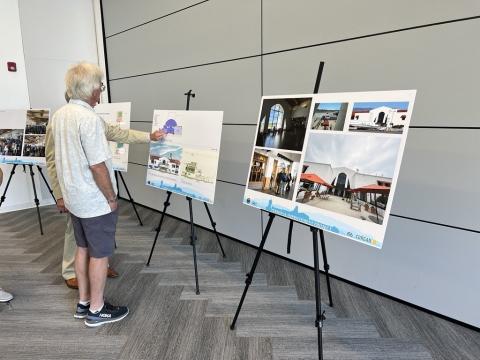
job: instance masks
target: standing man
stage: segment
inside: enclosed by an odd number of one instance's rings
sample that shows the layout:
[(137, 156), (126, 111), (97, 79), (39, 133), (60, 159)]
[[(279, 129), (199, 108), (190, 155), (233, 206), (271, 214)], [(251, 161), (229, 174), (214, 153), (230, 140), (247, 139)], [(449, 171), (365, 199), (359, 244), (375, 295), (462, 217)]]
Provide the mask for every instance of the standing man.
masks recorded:
[(289, 192), (291, 188), (291, 184), (292, 178), (291, 173), (288, 173), (286, 174), (287, 178), (286, 188), (286, 192)]
[(71, 100), (54, 114), (52, 121), (52, 134), (55, 146), (55, 162), (58, 180), (65, 208), (70, 214), (77, 245), (75, 260), (75, 271), (78, 282), (80, 299), (74, 316), (85, 320), (86, 326), (93, 327), (122, 320), (130, 313), (126, 306), (113, 306), (103, 300), (109, 257), (113, 256), (118, 209), (117, 197), (113, 187), (114, 175), (110, 150), (105, 133), (105, 123), (92, 109), (100, 100), (100, 94), (105, 89), (102, 83), (103, 73), (96, 64), (81, 63), (69, 69), (65, 78), (67, 93)]
[(274, 185), (274, 176), (272, 172), (270, 179), (269, 189), (272, 190), (272, 189)]
[(280, 188), (281, 186), (280, 194), (281, 196), (285, 196), (285, 193), (288, 179), (287, 176), (285, 168), (281, 170), (281, 183)]
[(281, 180), (282, 178), (281, 171), (279, 171), (276, 176), (275, 182), (276, 186), (276, 189), (275, 194), (278, 195), (280, 194), (281, 188)]
[[(67, 216), (67, 223), (65, 233), (64, 248), (62, 264), (62, 275), (68, 288), (78, 289), (78, 281), (75, 274), (74, 264), (76, 248), (75, 238), (72, 224), (70, 216)], [(108, 141), (131, 144), (147, 143), (151, 141), (160, 141), (164, 136), (164, 132), (158, 130), (150, 134), (146, 132), (124, 129), (122, 129), (118, 126), (105, 123), (105, 134)], [(55, 163), (55, 147), (51, 129), (51, 124), (48, 124), (46, 134), (46, 153), (47, 169), (54, 195), (57, 200), (57, 207), (60, 212), (67, 212), (65, 206), (61, 189), (58, 181)], [(117, 277), (118, 273), (113, 269), (109, 267), (107, 271), (107, 276), (111, 278)], [(68, 104), (70, 99), (67, 93), (65, 93), (65, 98)]]

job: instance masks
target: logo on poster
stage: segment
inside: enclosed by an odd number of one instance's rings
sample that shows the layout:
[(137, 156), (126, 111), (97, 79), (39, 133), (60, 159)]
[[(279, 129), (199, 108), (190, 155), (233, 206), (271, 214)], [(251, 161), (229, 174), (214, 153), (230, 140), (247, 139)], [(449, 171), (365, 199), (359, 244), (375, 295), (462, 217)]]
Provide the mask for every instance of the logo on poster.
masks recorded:
[(178, 125), (175, 119), (168, 119), (165, 123), (163, 127), (163, 131), (164, 130), (166, 134), (179, 135), (183, 134), (182, 133), (182, 126), (178, 126)]

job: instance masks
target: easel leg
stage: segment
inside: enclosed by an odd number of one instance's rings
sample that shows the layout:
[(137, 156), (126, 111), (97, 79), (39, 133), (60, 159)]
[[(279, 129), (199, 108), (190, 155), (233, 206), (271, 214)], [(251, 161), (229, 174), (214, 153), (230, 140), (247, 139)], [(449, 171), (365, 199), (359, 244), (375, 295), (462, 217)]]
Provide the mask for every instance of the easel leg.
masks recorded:
[(216, 223), (214, 222), (212, 217), (208, 206), (207, 203), (204, 203), (205, 207), (206, 210), (212, 226), (214, 232), (223, 257), (225, 257), (226, 256), (222, 245), (220, 240), (219, 235), (216, 229)]
[(252, 281), (256, 268), (262, 252), (272, 224), (276, 214), (269, 213), (269, 219), (264, 233), (251, 269), (249, 273), (247, 273), (245, 282), (246, 284), (239, 304), (236, 311), (234, 318), (230, 327), (231, 330), (234, 330), (235, 326), (237, 320), (247, 293), (250, 285)]
[[(316, 309), (316, 314), (315, 327), (317, 327), (318, 347), (319, 360), (323, 360), (323, 345), (322, 340), (323, 322), (325, 319), (324, 313), (322, 312), (321, 303), (321, 296), (320, 283), (319, 268), (318, 245), (318, 229), (311, 227), (312, 234), (313, 240), (314, 264), (315, 280), (315, 287)], [(321, 229), (320, 231), (321, 235), (322, 233)]]
[(119, 182), (118, 177), (118, 172), (116, 169), (114, 172), (117, 188), (117, 195), (120, 196)]
[(30, 175), (31, 177), (34, 194), (34, 200), (36, 207), (39, 224), (40, 230), (41, 235), (44, 235), (43, 230), (42, 224), (40, 211), (39, 206), (39, 202), (36, 189), (34, 176), (33, 167), (32, 165), (28, 165), (30, 170)]
[(287, 254), (290, 254), (291, 250), (292, 233), (293, 229), (293, 220), (290, 220), (289, 225), (288, 237), (287, 244)]
[(0, 208), (6, 198), (6, 194), (7, 192), (12, 178), (15, 173), (16, 168), (18, 164), (14, 164), (12, 168), (5, 188), (3, 194), (0, 199)]
[(167, 193), (167, 198), (165, 202), (164, 203), (164, 209), (163, 209), (159, 223), (156, 229), (156, 235), (150, 253), (146, 266), (149, 266), (157, 241), (163, 222), (167, 209), (170, 204), (169, 201), (170, 197), (172, 194), (169, 190)]
[(42, 171), (42, 169), (41, 167), (37, 165), (37, 168), (43, 180), (55, 203), (56, 203), (56, 201), (55, 197), (53, 193), (53, 191), (50, 187), (47, 180), (46, 179)]
[(200, 294), (198, 276), (197, 264), (196, 249), (196, 244), (195, 244), (197, 239), (195, 233), (195, 228), (193, 219), (192, 198), (188, 197), (186, 198), (189, 204), (190, 221), (191, 233), (191, 237), (190, 237), (193, 250), (194, 269), (195, 273), (196, 290), (196, 294), (199, 295)]
[[(119, 174), (120, 178), (127, 193), (130, 203), (131, 203), (138, 220), (140, 225), (143, 226), (143, 223), (136, 208), (136, 206), (132, 197), (127, 186), (125, 181), (121, 172), (117, 171), (116, 170), (116, 174)], [(117, 179), (117, 188), (118, 186), (118, 177)]]
[(320, 230), (320, 237), (321, 241), (322, 253), (324, 265), (324, 269), (326, 277), (328, 293), (330, 307), (333, 307), (333, 303), (331, 289), (329, 273), (329, 265), (328, 263), (326, 249), (323, 230)]

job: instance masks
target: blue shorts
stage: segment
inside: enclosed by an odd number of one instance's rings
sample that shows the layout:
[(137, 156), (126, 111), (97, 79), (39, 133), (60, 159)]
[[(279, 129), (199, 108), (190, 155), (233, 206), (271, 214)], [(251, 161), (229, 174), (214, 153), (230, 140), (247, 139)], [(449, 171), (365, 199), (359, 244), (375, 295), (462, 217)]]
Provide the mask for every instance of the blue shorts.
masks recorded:
[(90, 257), (99, 258), (109, 257), (113, 255), (115, 246), (115, 238), (116, 226), (118, 219), (118, 210), (117, 210), (108, 214), (90, 218), (80, 218), (70, 213), (72, 221), (76, 243), (78, 247), (87, 248)]

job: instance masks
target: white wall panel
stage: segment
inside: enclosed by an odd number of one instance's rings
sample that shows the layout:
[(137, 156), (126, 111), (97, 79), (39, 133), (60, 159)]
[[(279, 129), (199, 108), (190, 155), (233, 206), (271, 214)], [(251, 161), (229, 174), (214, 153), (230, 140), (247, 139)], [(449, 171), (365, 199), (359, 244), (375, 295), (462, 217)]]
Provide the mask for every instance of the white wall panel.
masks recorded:
[[(480, 48), (477, 35), (480, 31), (480, 19), (370, 38), (265, 56), (264, 61), (264, 95), (306, 93), (312, 92), (319, 63), (322, 59), (326, 63), (320, 87), (321, 92), (365, 91), (408, 89), (418, 89), (411, 125), (434, 126), (478, 126), (477, 88), (480, 81)], [(462, 104), (455, 107), (455, 111), (449, 112), (444, 108), (449, 104)]]
[(97, 62), (96, 39), (92, 0), (86, 0), (67, 1), (61, 0), (19, 0), (25, 56), (28, 63), (28, 58), (43, 58), (59, 60), (68, 60), (74, 63), (84, 60)]
[[(24, 55), (24, 44), (22, 37), (21, 21), (18, 0), (6, 0), (0, 2), (0, 32), (2, 35), (0, 38), (0, 62), (1, 66), (0, 71), (0, 109), (13, 109), (30, 108), (30, 103), (27, 82), (27, 74)], [(16, 171), (6, 195), (6, 199), (0, 210), (1, 213), (34, 207), (34, 196), (29, 173), (24, 173), (21, 167), (17, 167)], [(13, 165), (2, 164), (0, 166), (4, 174), (4, 181), (0, 188), (0, 194), (3, 194)], [(40, 179), (36, 177), (37, 189), (40, 189), (38, 196), (42, 205), (50, 201), (42, 186), (39, 187)], [(16, 62), (17, 68), (17, 72), (8, 72), (6, 64), (9, 61)]]
[(478, 141), (480, 137), (480, 130), (414, 129), (410, 129), (401, 168), (394, 202), (391, 213), (466, 228), (480, 230), (478, 205), (480, 198), (480, 192), (477, 181), (480, 177), (480, 167), (471, 165), (480, 163), (480, 155)]
[(103, 5), (105, 28), (106, 37), (124, 30), (166, 15), (197, 3), (201, 2), (201, 0), (162, 0), (158, 1), (144, 0), (102, 0)]
[(31, 95), (31, 108), (41, 108), (46, 107), (52, 109), (52, 116), (55, 111), (66, 103), (64, 95), (65, 89), (64, 77), (69, 67), (75, 63), (59, 59), (31, 58), (26, 58), (28, 67), (29, 92)]
[[(343, 266), (341, 272), (349, 278), (356, 279), (369, 286), (404, 300), (468, 323), (480, 325), (480, 313), (473, 310), (480, 299), (480, 288), (479, 283), (475, 281), (480, 275), (480, 271), (475, 264), (475, 255), (480, 249), (480, 234), (473, 233), (417, 222), (394, 218), (388, 228), (385, 241), (385, 245), (380, 254), (376, 254), (374, 258), (355, 261), (357, 266)], [(370, 268), (371, 272), (363, 275), (361, 281), (355, 273), (362, 265), (368, 264), (368, 259), (377, 264)], [(350, 252), (350, 259), (360, 257), (358, 253)]]
[[(149, 151), (149, 144), (134, 144), (129, 146), (129, 162), (132, 162), (145, 165), (147, 164), (148, 157)], [(151, 131), (151, 126), (152, 126), (151, 122), (131, 122), (130, 125), (131, 129), (148, 132), (149, 134)]]
[(260, 59), (258, 58), (199, 67), (183, 70), (119, 80), (111, 82), (111, 89), (112, 101), (132, 101), (132, 121), (152, 121), (154, 109), (185, 109), (186, 101), (184, 94), (191, 88), (197, 96), (191, 100), (190, 109), (195, 110), (224, 110), (224, 123), (233, 123), (250, 124), (255, 123), (258, 115), (260, 92)]
[(287, 0), (263, 0), (263, 8), (264, 20), (263, 24), (264, 34), (264, 52), (274, 51), (371, 34), (472, 16), (480, 15), (480, 2), (476, 0), (443, 1), (433, 0), (405, 0), (401, 1), (393, 0), (366, 0), (362, 1), (348, 0), (298, 0), (294, 2)]
[(109, 56), (109, 70), (111, 79), (175, 68), (253, 55), (260, 53), (260, 2), (256, 0), (223, 0), (221, 1), (210, 1), (190, 9), (107, 39), (107, 48)]
[[(18, 4), (18, 0), (6, 0), (0, 2), (0, 31), (2, 35), (0, 38), (0, 60), (1, 64), (0, 71), (0, 109), (8, 109), (25, 108), (29, 106), (28, 90), (21, 30)], [(8, 72), (6, 62), (17, 62), (17, 72)]]
[(255, 135), (256, 127), (252, 126), (224, 126), (222, 132), (222, 137), (220, 153), (220, 165), (217, 178), (226, 181), (242, 184), (246, 183), (250, 161), (253, 141)]

